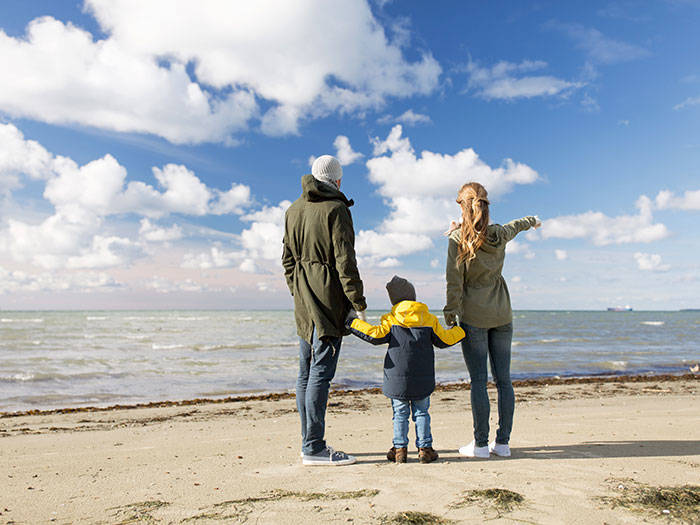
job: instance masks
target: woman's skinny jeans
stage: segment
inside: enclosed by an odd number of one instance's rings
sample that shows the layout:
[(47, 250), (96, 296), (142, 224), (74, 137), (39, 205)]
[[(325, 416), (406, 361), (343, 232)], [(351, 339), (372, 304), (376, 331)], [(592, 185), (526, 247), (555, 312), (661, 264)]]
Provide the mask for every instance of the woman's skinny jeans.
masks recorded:
[(510, 374), (512, 331), (512, 323), (492, 328), (480, 328), (460, 323), (467, 335), (461, 343), (464, 359), (469, 372), (471, 383), (471, 401), (473, 420), (475, 445), (479, 447), (488, 446), (490, 405), (487, 390), (487, 361), (490, 361), (491, 371), (498, 391), (498, 428), (496, 436), (496, 444), (508, 444), (512, 428), (515, 400)]

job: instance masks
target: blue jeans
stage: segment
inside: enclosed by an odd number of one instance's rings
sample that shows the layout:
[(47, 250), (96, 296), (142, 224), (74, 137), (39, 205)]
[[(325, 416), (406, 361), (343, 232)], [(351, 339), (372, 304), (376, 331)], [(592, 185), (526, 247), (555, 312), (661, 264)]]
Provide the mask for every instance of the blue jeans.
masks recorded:
[(409, 415), (412, 414), (412, 418), (415, 423), (416, 433), (416, 448), (432, 447), (432, 437), (430, 427), (430, 416), (428, 411), (430, 404), (430, 396), (419, 400), (406, 401), (395, 399), (391, 399), (393, 414), (393, 445), (397, 448), (407, 447), (408, 443)]
[(311, 344), (300, 338), (299, 372), (296, 385), (296, 400), (301, 422), (302, 452), (306, 455), (312, 455), (320, 452), (326, 448), (326, 443), (324, 439), (325, 429), (325, 415), (330, 384), (335, 374), (341, 345), (342, 337), (326, 337), (319, 339), (314, 329)]
[(511, 347), (513, 329), (511, 323), (493, 328), (479, 328), (460, 323), (467, 335), (461, 344), (464, 358), (471, 379), (471, 404), (472, 408), (475, 444), (479, 447), (488, 445), (490, 405), (487, 390), (487, 360), (490, 361), (491, 372), (497, 387), (498, 399), (498, 428), (496, 436), (496, 443), (508, 445), (512, 428), (515, 403), (515, 398), (510, 375)]

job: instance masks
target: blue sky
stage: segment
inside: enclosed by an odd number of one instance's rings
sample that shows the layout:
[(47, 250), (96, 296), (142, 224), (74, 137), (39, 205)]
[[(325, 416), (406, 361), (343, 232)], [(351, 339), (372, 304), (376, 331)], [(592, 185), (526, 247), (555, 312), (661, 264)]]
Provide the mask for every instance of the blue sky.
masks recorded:
[(572, 2), (266, 1), (249, 3), (109, 0), (6, 2), (0, 3), (0, 251), (0, 307), (7, 309), (64, 308), (290, 308), (279, 261), (283, 210), (300, 194), (299, 181), (314, 156), (334, 153), (344, 165), (343, 191), (357, 203), (353, 208), (359, 261), (370, 307), (387, 308), (384, 284), (395, 273), (414, 280), (420, 298), (436, 309), (443, 307), (446, 242), (442, 232), (459, 211), (453, 200), (460, 185), (474, 179), (485, 184), (491, 195), (493, 221), (502, 222), (537, 213), (545, 225), (536, 233), (521, 234), (510, 247), (504, 272), (516, 308), (596, 309), (628, 304), (639, 310), (700, 307), (700, 234), (700, 1), (689, 0)]

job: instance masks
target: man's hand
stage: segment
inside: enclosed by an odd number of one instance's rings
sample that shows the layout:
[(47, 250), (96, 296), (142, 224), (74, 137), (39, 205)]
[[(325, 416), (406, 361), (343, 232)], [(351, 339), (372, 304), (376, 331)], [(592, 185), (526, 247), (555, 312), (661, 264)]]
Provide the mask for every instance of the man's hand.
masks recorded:
[(536, 229), (540, 228), (542, 225), (542, 223), (539, 217), (538, 216), (534, 216), (536, 220), (536, 222), (533, 228)]
[(445, 323), (449, 326), (453, 326), (457, 324), (457, 317), (455, 313), (444, 313), (444, 315)]

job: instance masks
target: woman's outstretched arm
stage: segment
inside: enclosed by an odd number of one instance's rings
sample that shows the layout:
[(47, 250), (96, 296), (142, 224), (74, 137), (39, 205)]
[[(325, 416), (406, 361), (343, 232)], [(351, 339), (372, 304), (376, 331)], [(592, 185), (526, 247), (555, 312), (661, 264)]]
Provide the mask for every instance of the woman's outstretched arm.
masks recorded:
[(502, 239), (506, 242), (508, 242), (517, 236), (516, 235), (522, 231), (528, 230), (532, 227), (537, 228), (542, 224), (537, 216), (528, 216), (514, 220), (502, 226)]

